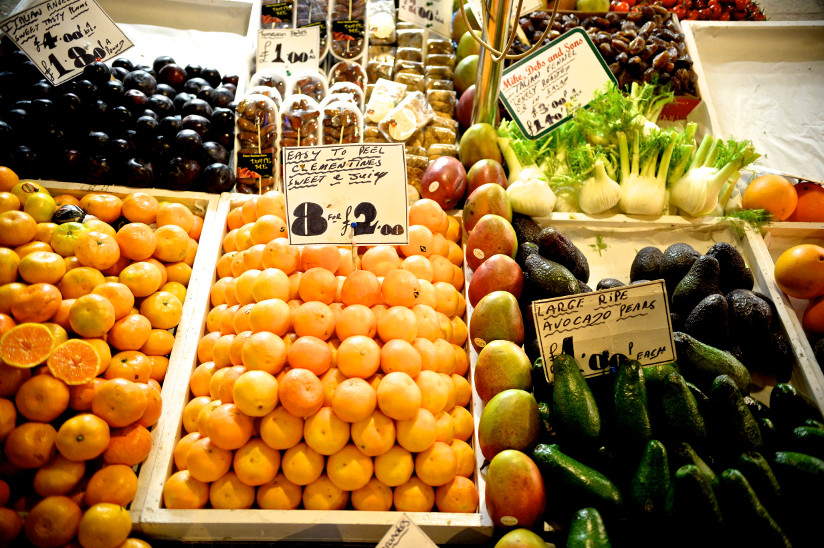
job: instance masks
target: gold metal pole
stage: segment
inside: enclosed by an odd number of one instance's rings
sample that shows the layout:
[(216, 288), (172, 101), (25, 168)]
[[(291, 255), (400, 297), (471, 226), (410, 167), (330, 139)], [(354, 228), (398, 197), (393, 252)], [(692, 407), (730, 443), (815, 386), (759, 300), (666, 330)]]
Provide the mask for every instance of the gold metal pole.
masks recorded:
[[(503, 59), (497, 60), (493, 57), (496, 53), (483, 46), (480, 50), (475, 85), (475, 97), (472, 116), (472, 123), (489, 123), (494, 125), (496, 121), (498, 97), (503, 65)], [(498, 52), (506, 52), (507, 34), (512, 7), (515, 0), (480, 0), (484, 13), (476, 15), (481, 23), (483, 40)]]

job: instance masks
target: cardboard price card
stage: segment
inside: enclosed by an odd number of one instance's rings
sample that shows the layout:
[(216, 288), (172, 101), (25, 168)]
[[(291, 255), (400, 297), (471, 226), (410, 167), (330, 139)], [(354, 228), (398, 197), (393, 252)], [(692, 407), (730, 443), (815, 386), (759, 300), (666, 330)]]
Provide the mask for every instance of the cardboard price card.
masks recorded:
[(437, 546), (404, 512), (400, 518), (390, 529), (379, 542), (375, 548), (437, 548)]
[(399, 0), (398, 18), (402, 20), (427, 29), (443, 36), (447, 37), (451, 37), (452, 17), (452, 8), (453, 4), (452, 0)]
[(34, 63), (43, 75), (54, 85), (58, 85), (74, 77), (83, 71), (84, 67), (96, 61), (106, 61), (116, 57), (134, 45), (94, 0), (52, 0), (37, 4), (12, 15), (0, 22), (0, 28)]
[(576, 27), (554, 41), (513, 65), (503, 72), (501, 84), (501, 97), (505, 106), (523, 133), (533, 139), (543, 136), (571, 118), (570, 106), (585, 106), (597, 91), (610, 81), (618, 83), (586, 32)]
[(585, 377), (607, 374), (615, 362), (612, 358), (619, 354), (638, 361), (643, 365), (652, 365), (674, 361), (675, 353), (667, 295), (663, 279), (616, 288), (532, 302), (534, 323), (539, 340), (547, 381), (553, 382), (552, 357), (561, 353), (574, 355)]
[(312, 147), (285, 147), (283, 153), (284, 184), (290, 245), (320, 244), (351, 245), (408, 244), (407, 190), (405, 149), (403, 143), (386, 144), (365, 144), (331, 145)]
[(257, 65), (258, 69), (282, 67), (291, 72), (302, 70), (308, 70), (317, 71), (319, 64), (319, 38), (320, 26), (311, 26), (294, 29), (262, 29), (258, 30)]

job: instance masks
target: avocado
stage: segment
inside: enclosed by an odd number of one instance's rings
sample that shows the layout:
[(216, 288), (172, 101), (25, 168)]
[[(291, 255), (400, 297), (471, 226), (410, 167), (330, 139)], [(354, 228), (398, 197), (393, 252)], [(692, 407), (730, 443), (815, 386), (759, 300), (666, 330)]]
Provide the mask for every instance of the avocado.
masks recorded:
[(709, 393), (709, 411), (708, 422), (710, 435), (714, 442), (717, 454), (733, 459), (743, 452), (760, 450), (763, 445), (763, 440), (758, 422), (754, 417), (745, 402), (743, 395), (731, 377), (722, 374), (716, 377)]
[(671, 296), (678, 283), (687, 273), (700, 255), (691, 245), (681, 242), (670, 245), (664, 250), (660, 265), (660, 277), (665, 280), (667, 291)]
[(655, 280), (661, 278), (661, 261), (664, 253), (658, 248), (653, 246), (647, 246), (638, 251), (630, 267), (630, 281), (633, 282), (637, 280)]
[(663, 514), (667, 496), (670, 486), (670, 475), (668, 457), (664, 444), (657, 440), (649, 440), (646, 444), (638, 467), (630, 483), (630, 497), (635, 511), (646, 515), (655, 516)]
[(516, 233), (519, 246), (529, 242), (537, 244), (541, 228), (539, 224), (530, 217), (519, 213), (513, 214), (511, 223)]
[(598, 282), (596, 286), (596, 290), (610, 289), (627, 285), (617, 279), (613, 278), (604, 278)]
[(821, 508), (820, 504), (811, 504), (810, 497), (824, 490), (824, 460), (802, 453), (787, 451), (778, 451), (769, 456), (772, 468), (781, 486), (782, 492), (782, 522), (791, 541), (798, 546), (811, 546), (810, 541), (820, 536)]
[(723, 531), (723, 517), (719, 503), (710, 482), (697, 466), (688, 464), (677, 469), (672, 480), (666, 503), (667, 513), (672, 520), (674, 528), (669, 534), (676, 546), (725, 546), (721, 539)]
[(539, 248), (537, 244), (533, 242), (525, 242), (527, 243), (519, 244), (515, 259), (516, 263), (520, 265), (523, 269), (526, 257), (532, 254), (539, 254)]
[[(783, 329), (773, 327), (764, 338), (751, 340), (749, 344), (743, 343), (742, 348), (744, 355), (743, 361), (749, 369), (757, 371), (774, 376), (777, 382), (786, 383), (790, 381), (796, 361), (791, 344)], [(780, 321), (772, 323), (780, 325)]]
[(686, 318), (683, 316), (673, 311), (670, 311), (670, 321), (673, 331), (680, 331)]
[(744, 401), (746, 405), (750, 408), (751, 413), (758, 419), (767, 418), (771, 418), (771, 411), (769, 407), (761, 401), (754, 398), (748, 395), (744, 397)]
[(704, 297), (691, 311), (680, 329), (703, 343), (722, 349), (728, 342), (729, 336), (729, 327), (728, 306), (725, 296), (715, 293)]
[(718, 262), (715, 258), (702, 254), (693, 264), (688, 272), (677, 284), (671, 295), (672, 309), (687, 316), (704, 298), (718, 292), (720, 267)]
[(764, 339), (768, 336), (772, 319), (772, 311), (768, 303), (749, 290), (743, 289), (735, 289), (725, 295), (729, 306), (729, 315), (730, 335), (735, 339), (748, 342)]
[(644, 378), (644, 369), (640, 362), (633, 360), (622, 360), (614, 376), (614, 414), (616, 425), (615, 434), (621, 442), (621, 447), (624, 452), (635, 455), (640, 454), (647, 441), (652, 438), (652, 430), (648, 408), (646, 388)]
[(526, 257), (524, 267), (525, 275), (525, 285), (531, 294), (537, 299), (543, 299), (576, 294), (579, 289), (578, 280), (567, 268), (556, 262), (545, 258), (539, 254), (532, 254)]
[(601, 434), (601, 421), (599, 411), (593, 394), (574, 357), (567, 354), (559, 354), (554, 357), (552, 362), (554, 375), (552, 406), (553, 423), (556, 430), (564, 439), (580, 443), (584, 445), (594, 445), (598, 440)]
[(588, 293), (593, 291), (591, 287), (584, 282), (579, 279), (578, 282), (578, 292), (576, 293)]
[(684, 465), (695, 465), (707, 479), (714, 490), (718, 485), (719, 480), (714, 470), (696, 451), (691, 445), (685, 442), (679, 442), (670, 446), (668, 454), (671, 468), (674, 472)]
[(719, 262), (720, 268), (720, 285), (721, 291), (725, 294), (734, 289), (745, 289), (752, 290), (754, 283), (753, 275), (740, 252), (732, 244), (725, 242), (718, 242), (711, 246), (706, 255), (712, 256)]
[(792, 385), (784, 383), (777, 383), (770, 392), (769, 405), (770, 412), (777, 428), (788, 432), (810, 419), (820, 422), (824, 422), (821, 412), (812, 398), (798, 391)]
[(538, 237), (538, 243), (541, 255), (548, 259), (556, 262), (569, 269), (576, 278), (586, 283), (588, 281), (590, 273), (587, 259), (580, 250), (569, 238), (553, 227), (547, 227), (542, 229)]
[(807, 426), (798, 426), (791, 432), (788, 445), (791, 450), (810, 455), (824, 460), (824, 430), (815, 427)]
[(566, 545), (567, 548), (609, 548), (611, 545), (603, 519), (597, 509), (592, 507), (579, 509), (575, 514), (570, 524)]
[(747, 479), (739, 469), (730, 468), (723, 471), (720, 475), (719, 501), (725, 518), (725, 524), (730, 530), (731, 536), (743, 545), (748, 545), (769, 548), (790, 548), (792, 545), (780, 526), (763, 505)]
[(704, 418), (699, 409), (698, 404), (682, 376), (677, 373), (671, 373), (664, 380), (662, 388), (662, 403), (664, 423), (660, 433), (656, 435), (679, 442), (685, 442), (695, 447), (703, 448), (706, 444), (707, 434), (707, 428)]
[(531, 339), (527, 339), (527, 341), (524, 345), (524, 349), (527, 355), (532, 362), (541, 357), (540, 350), (540, 343), (537, 337), (533, 336)]
[(781, 487), (768, 461), (760, 451), (749, 451), (740, 454), (734, 466), (743, 473), (764, 506), (777, 517), (780, 511)]
[(683, 332), (674, 332), (673, 336), (679, 368), (685, 378), (703, 390), (708, 390), (716, 376), (726, 374), (735, 380), (736, 384), (743, 394), (748, 394), (752, 380), (749, 372), (745, 366), (730, 353), (705, 344)]
[(708, 408), (708, 404), (709, 400), (707, 395), (699, 388), (691, 382), (685, 382), (688, 388), (695, 399), (699, 410), (703, 416), (706, 412)]

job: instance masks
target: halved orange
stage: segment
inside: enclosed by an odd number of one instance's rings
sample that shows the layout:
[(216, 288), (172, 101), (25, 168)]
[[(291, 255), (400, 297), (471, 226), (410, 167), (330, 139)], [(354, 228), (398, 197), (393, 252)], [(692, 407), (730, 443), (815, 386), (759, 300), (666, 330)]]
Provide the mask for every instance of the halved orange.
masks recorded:
[(31, 368), (46, 361), (51, 353), (54, 345), (54, 336), (49, 328), (41, 324), (26, 322), (13, 327), (0, 338), (0, 359), (10, 366), (22, 368)]
[(85, 384), (96, 378), (100, 365), (100, 357), (93, 345), (81, 339), (70, 339), (58, 345), (48, 358), (47, 365), (53, 376), (63, 381), (68, 385), (76, 385)]

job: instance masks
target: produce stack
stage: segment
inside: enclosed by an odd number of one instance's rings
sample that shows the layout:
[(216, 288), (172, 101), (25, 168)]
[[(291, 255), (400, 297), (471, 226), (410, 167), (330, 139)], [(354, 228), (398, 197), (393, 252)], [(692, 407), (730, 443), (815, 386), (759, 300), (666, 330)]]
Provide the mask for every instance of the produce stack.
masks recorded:
[(470, 444), (475, 425), (469, 406), (471, 394), (466, 338), (460, 223), (431, 200), (419, 200), (409, 207), (409, 245), (355, 248), (326, 245), (289, 246), (284, 196), (276, 190), (261, 195), (234, 201), (228, 214), (204, 331), (197, 346), (197, 363), (188, 380), (188, 394), (182, 410), (182, 432), (166, 432), (175, 439), (174, 467), (162, 486), (165, 508), (354, 510), (475, 513), (479, 500), (475, 479), (475, 454)]
[(127, 509), (138, 494), (138, 472), (152, 449), (153, 428), (162, 416), (161, 390), (171, 358), (204, 219), (184, 203), (156, 199), (161, 195), (135, 191), (120, 195), (101, 191), (82, 192), (68, 185), (47, 188), (31, 180), (20, 180), (8, 167), (0, 167), (0, 273), (0, 392), (2, 459), (0, 474), (0, 538), (5, 546), (27, 541), (36, 546), (58, 546), (77, 540), (82, 546), (117, 546), (132, 533), (132, 517)]

